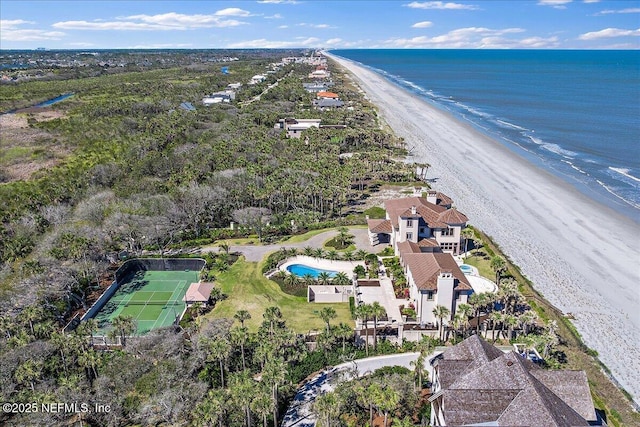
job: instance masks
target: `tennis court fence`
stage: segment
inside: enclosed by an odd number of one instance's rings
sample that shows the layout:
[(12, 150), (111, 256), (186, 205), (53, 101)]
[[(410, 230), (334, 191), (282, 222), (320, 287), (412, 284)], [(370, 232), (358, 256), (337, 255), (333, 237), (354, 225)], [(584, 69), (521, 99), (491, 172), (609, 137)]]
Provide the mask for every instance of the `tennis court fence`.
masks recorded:
[(198, 258), (138, 258), (128, 260), (116, 271), (115, 275), (116, 281), (120, 282), (131, 274), (141, 271), (183, 271), (187, 270), (194, 271), (200, 271), (204, 267), (206, 263), (204, 259)]

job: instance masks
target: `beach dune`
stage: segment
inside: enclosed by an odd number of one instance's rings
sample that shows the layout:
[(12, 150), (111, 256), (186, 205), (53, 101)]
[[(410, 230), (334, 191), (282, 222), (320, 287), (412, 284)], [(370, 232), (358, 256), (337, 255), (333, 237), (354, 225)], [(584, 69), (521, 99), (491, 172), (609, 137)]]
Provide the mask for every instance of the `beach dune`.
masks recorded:
[(547, 300), (564, 312), (575, 315), (574, 322), (586, 345), (598, 351), (600, 358), (615, 378), (638, 402), (640, 394), (640, 259), (637, 242), (640, 232), (638, 223), (587, 197), (562, 180), (539, 168), (499, 142), (488, 137), (473, 127), (390, 82), (378, 74), (353, 62), (327, 53), (329, 57), (350, 71), (369, 99), (378, 106), (380, 114), (397, 135), (404, 138), (410, 153), (407, 161), (430, 163), (428, 177), (435, 180), (434, 187), (452, 197), (456, 206), (470, 218), (470, 222), (491, 236)]

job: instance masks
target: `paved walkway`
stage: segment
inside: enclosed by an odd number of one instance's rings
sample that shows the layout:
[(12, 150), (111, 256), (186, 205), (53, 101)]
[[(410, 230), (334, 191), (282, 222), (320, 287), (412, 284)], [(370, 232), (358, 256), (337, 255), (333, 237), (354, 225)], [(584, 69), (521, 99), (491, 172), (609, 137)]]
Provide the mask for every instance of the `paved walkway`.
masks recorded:
[[(314, 236), (303, 242), (295, 243), (284, 243), (268, 245), (234, 245), (230, 246), (230, 252), (241, 252), (247, 261), (252, 262), (259, 262), (268, 254), (283, 248), (294, 248), (301, 249), (308, 246), (315, 248), (322, 248), (325, 242), (338, 234), (337, 230), (330, 230)], [(366, 228), (349, 228), (349, 233), (354, 235), (354, 243), (356, 248), (375, 253), (382, 251), (387, 245), (380, 245), (373, 247), (369, 244), (368, 231)], [(209, 246), (201, 249), (201, 253), (210, 252), (218, 252), (219, 246)]]

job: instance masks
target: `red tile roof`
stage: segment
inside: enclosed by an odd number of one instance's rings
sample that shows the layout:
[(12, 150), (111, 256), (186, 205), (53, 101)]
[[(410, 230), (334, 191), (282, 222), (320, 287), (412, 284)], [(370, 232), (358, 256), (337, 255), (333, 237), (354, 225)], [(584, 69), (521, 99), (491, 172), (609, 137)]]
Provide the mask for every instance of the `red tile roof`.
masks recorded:
[[(420, 197), (410, 197), (406, 198), (387, 200), (384, 205), (394, 228), (399, 228), (398, 218), (422, 218), (430, 228), (447, 228), (447, 224), (459, 224), (466, 223), (468, 220), (466, 216), (455, 209), (448, 209), (443, 206), (430, 203), (424, 198)], [(415, 206), (415, 215), (411, 212)]]
[(201, 282), (203, 283), (191, 283), (188, 289), (183, 298), (184, 301), (189, 302), (206, 302), (209, 300), (212, 290), (214, 287), (214, 283)]
[(451, 272), (457, 281), (453, 288), (457, 290), (471, 290), (472, 288), (466, 277), (461, 271), (453, 257), (450, 253), (443, 253), (434, 252), (430, 253), (413, 253), (401, 254), (402, 263), (407, 266), (410, 271), (417, 288), (423, 290), (437, 290), (437, 285), (438, 277), (441, 272)]
[(335, 93), (326, 91), (322, 91), (317, 93), (317, 97), (320, 98), (339, 98), (339, 95)]
[(367, 221), (368, 227), (370, 232), (375, 233), (383, 233), (392, 234), (392, 229), (391, 223), (389, 220), (375, 219), (368, 219)]

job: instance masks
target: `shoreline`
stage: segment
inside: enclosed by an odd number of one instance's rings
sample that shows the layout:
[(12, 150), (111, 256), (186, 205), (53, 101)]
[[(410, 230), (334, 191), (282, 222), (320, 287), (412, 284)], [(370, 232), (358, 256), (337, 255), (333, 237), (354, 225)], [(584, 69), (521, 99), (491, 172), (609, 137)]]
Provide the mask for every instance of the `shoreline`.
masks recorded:
[(640, 395), (640, 317), (637, 313), (640, 297), (635, 287), (638, 281), (638, 263), (634, 237), (640, 235), (640, 226), (629, 218), (591, 199), (556, 176), (540, 168), (473, 127), (389, 81), (382, 76), (351, 61), (328, 53), (326, 55), (347, 70), (395, 133), (413, 150), (406, 161), (430, 162), (429, 175), (436, 180), (435, 187), (453, 198), (456, 206), (470, 218), (470, 222), (492, 237), (546, 299), (564, 312), (571, 312), (576, 318), (573, 322), (587, 346), (598, 351), (600, 360), (610, 369), (613, 376), (638, 403)]

